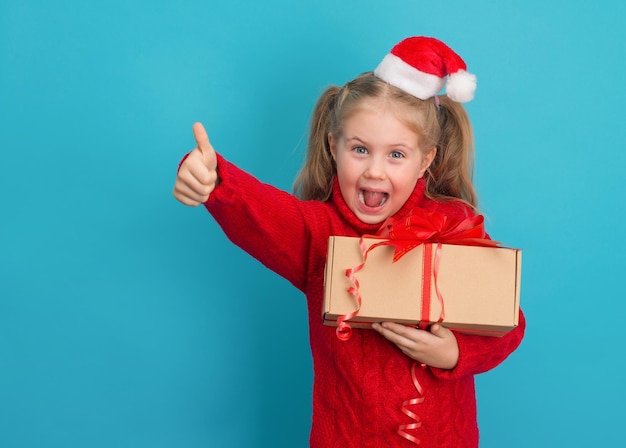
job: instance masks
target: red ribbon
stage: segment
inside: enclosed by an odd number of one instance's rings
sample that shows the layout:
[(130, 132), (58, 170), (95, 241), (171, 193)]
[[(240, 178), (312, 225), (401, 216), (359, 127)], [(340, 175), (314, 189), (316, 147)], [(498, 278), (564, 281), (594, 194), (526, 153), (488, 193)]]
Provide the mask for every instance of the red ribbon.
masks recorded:
[(345, 322), (345, 321), (354, 317), (357, 315), (360, 309), (362, 301), (359, 291), (359, 286), (360, 286), (355, 274), (363, 268), (367, 259), (367, 256), (370, 250), (365, 245), (363, 236), (359, 239), (359, 244), (361, 251), (363, 260), (361, 264), (352, 268), (350, 268), (345, 271), (345, 275), (349, 278), (353, 286), (349, 287), (347, 291), (354, 296), (358, 307), (352, 312), (344, 315), (338, 316), (336, 333), (338, 338), (343, 341), (346, 341), (350, 339), (352, 334), (352, 329), (350, 325)]
[[(407, 424), (403, 424), (398, 427), (398, 434), (410, 441), (418, 445), (420, 444), (420, 440), (414, 436), (407, 432), (407, 430), (412, 430), (417, 429), (422, 426), (422, 424), (417, 414), (411, 411), (407, 406), (419, 404), (425, 401), (424, 392), (417, 378), (416, 372), (418, 365), (416, 361), (411, 368), (411, 375), (413, 383), (420, 396), (409, 400), (405, 400), (402, 404), (401, 411), (413, 420), (414, 420), (414, 423)], [(425, 368), (426, 364), (418, 364), (423, 368)]]
[[(431, 288), (432, 266), (431, 262), (432, 258), (432, 244), (424, 244), (422, 276), (421, 310), (420, 322), (419, 325), (420, 329), (425, 330), (430, 320)], [(439, 322), (443, 321), (444, 317), (443, 301), (439, 300), (442, 307), (439, 319)], [(440, 297), (439, 291), (436, 287), (438, 299)], [(440, 254), (440, 249), (436, 251)], [(436, 267), (439, 267), (436, 262)], [(438, 245), (438, 249), (439, 249), (440, 245)]]
[(424, 243), (441, 243), (461, 245), (494, 247), (500, 244), (489, 239), (484, 229), (484, 216), (476, 215), (462, 219), (456, 219), (438, 212), (414, 209), (403, 219), (388, 218), (383, 224), (376, 236), (389, 239), (379, 245), (390, 245), (395, 247), (393, 262), (395, 262), (412, 249)]

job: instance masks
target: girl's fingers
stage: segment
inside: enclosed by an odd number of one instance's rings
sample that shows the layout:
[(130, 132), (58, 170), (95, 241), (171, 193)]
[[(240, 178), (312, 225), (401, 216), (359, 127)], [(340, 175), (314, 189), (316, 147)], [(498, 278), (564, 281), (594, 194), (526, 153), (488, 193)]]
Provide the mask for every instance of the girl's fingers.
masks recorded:
[(419, 334), (420, 330), (403, 325), (390, 322), (385, 322), (378, 324), (373, 324), (373, 328), (391, 342), (392, 342), (399, 346), (408, 347), (413, 346), (419, 342)]

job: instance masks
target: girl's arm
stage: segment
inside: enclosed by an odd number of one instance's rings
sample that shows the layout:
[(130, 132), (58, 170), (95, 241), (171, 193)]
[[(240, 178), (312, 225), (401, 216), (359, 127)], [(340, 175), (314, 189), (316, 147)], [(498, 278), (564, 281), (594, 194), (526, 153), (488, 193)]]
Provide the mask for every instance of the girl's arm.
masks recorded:
[(198, 123), (194, 127), (194, 136), (198, 146), (181, 162), (174, 190), (175, 197), (185, 204), (194, 206), (203, 203), (231, 241), (278, 274), (284, 277), (301, 290), (306, 286), (306, 276), (311, 240), (314, 236), (310, 230), (324, 225), (324, 215), (323, 204), (311, 201), (303, 202), (292, 195), (260, 181), (227, 161), (214, 151), (202, 126)]
[(431, 370), (435, 376), (442, 378), (455, 379), (468, 375), (474, 375), (482, 373), (492, 369), (504, 361), (520, 344), (524, 335), (526, 324), (523, 312), (520, 309), (518, 326), (501, 337), (468, 335), (454, 331), (459, 349), (459, 358), (455, 367), (451, 369), (443, 369), (431, 367)]
[[(288, 280), (300, 290), (305, 290), (307, 275), (306, 277), (311, 239), (309, 225), (315, 217), (307, 213), (307, 204), (290, 194), (267, 184), (262, 183), (255, 178), (224, 159), (218, 154), (218, 173), (221, 183), (213, 192), (204, 205), (231, 241), (262, 263), (268, 268)], [(313, 208), (314, 203), (308, 203)]]

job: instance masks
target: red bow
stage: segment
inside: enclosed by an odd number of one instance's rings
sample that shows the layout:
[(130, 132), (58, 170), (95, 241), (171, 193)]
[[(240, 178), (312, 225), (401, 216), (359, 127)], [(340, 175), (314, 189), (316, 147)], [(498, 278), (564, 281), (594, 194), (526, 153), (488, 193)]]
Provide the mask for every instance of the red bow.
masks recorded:
[(390, 245), (395, 247), (393, 262), (397, 261), (410, 250), (424, 243), (443, 243), (461, 245), (495, 247), (501, 243), (490, 240), (484, 229), (484, 216), (476, 215), (461, 219), (456, 219), (435, 211), (427, 211), (415, 208), (404, 219), (389, 218), (385, 221), (375, 236), (388, 239), (373, 246)]

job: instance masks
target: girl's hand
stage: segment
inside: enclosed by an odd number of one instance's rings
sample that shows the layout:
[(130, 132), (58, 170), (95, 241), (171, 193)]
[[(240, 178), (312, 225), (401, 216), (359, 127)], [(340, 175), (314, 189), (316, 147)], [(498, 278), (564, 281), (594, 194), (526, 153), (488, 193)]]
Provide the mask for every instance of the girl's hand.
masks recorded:
[(453, 332), (439, 324), (433, 324), (429, 331), (390, 322), (384, 322), (380, 324), (376, 323), (372, 325), (372, 328), (377, 331), (388, 340), (397, 345), (404, 354), (417, 361), (433, 367), (447, 369), (451, 369), (455, 367), (458, 361), (459, 355), (459, 350), (456, 338)]
[(215, 151), (209, 141), (206, 131), (201, 123), (195, 123), (193, 126), (194, 137), (197, 145), (189, 154), (180, 167), (176, 180), (173, 193), (176, 199), (186, 205), (195, 206), (206, 202), (218, 182), (217, 170), (217, 159)]

